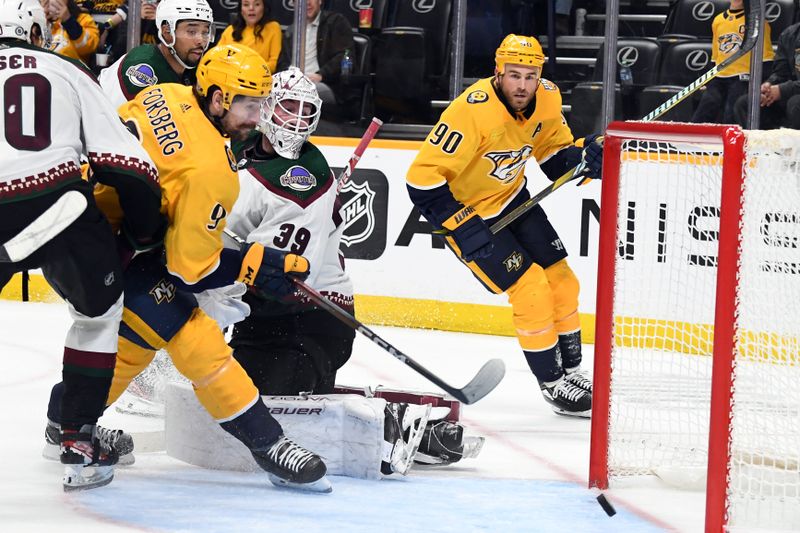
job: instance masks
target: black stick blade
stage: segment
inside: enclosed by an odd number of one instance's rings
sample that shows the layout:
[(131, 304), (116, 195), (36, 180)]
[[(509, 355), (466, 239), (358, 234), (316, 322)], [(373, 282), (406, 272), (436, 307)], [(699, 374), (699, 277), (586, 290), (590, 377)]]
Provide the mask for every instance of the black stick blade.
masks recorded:
[(466, 404), (471, 404), (476, 402), (481, 399), (494, 389), (502, 380), (505, 374), (505, 366), (502, 360), (498, 359), (493, 359), (486, 362), (476, 375), (467, 385), (460, 389), (453, 391), (448, 391), (460, 401)]

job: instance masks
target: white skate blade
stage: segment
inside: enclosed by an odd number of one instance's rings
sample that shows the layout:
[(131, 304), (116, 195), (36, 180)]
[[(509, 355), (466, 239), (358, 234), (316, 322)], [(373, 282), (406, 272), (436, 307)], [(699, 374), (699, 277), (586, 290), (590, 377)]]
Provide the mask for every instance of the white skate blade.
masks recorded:
[(306, 492), (325, 493), (332, 493), (332, 485), (326, 476), (324, 476), (318, 480), (310, 483), (300, 483), (290, 482), (284, 479), (278, 477), (268, 472), (266, 473), (270, 481), (277, 487), (284, 488)]
[[(48, 460), (56, 461), (60, 461), (60, 446), (58, 445), (46, 443), (42, 451), (42, 457)], [(128, 466), (135, 463), (135, 456), (131, 453), (119, 457), (118, 463), (115, 466)]]
[(551, 405), (553, 412), (562, 416), (591, 419), (591, 410), (581, 411), (567, 411), (556, 407)]
[(468, 436), (463, 438), (462, 444), (463, 448), (462, 453), (462, 459), (476, 458), (482, 450), (485, 441), (485, 437), (476, 437)]
[(63, 481), (63, 491), (68, 492), (87, 490), (104, 486), (108, 484), (113, 480), (114, 474), (114, 470), (113, 466), (94, 466), (72, 465), (65, 465)]

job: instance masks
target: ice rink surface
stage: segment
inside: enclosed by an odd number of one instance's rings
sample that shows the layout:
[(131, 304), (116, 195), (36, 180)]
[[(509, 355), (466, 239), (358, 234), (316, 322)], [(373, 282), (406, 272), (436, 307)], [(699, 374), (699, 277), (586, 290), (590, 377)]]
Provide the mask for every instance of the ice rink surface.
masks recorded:
[[(596, 494), (587, 489), (590, 421), (556, 416), (545, 404), (514, 338), (377, 327), (379, 334), (453, 385), (462, 386), (488, 358), (501, 357), (507, 364), (507, 376), (495, 391), (475, 405), (462, 407), (462, 420), (469, 433), (487, 437), (481, 456), (442, 468), (414, 468), (407, 478), (372, 481), (332, 476), (333, 493), (326, 495), (300, 493), (272, 487), (265, 475), (204, 470), (178, 461), (161, 452), (137, 453), (134, 466), (119, 468), (110, 486), (86, 492), (66, 494), (61, 490), (61, 465), (41, 458), (46, 407), (51, 386), (60, 378), (62, 343), (70, 321), (64, 304), (23, 303), (0, 300), (0, 351), (3, 371), (0, 375), (0, 401), (4, 431), (0, 444), (5, 473), (0, 491), (0, 532), (11, 533), (26, 531), (78, 531), (82, 533), (119, 531), (252, 532), (397, 532), (542, 531), (597, 532), (702, 531), (704, 493), (670, 489), (657, 480), (644, 480), (605, 492), (619, 513), (609, 519), (595, 500)], [(358, 335), (352, 359), (339, 374), (339, 384), (374, 385), (432, 391), (436, 388), (366, 339)], [(591, 367), (591, 344), (584, 347), (586, 367)]]

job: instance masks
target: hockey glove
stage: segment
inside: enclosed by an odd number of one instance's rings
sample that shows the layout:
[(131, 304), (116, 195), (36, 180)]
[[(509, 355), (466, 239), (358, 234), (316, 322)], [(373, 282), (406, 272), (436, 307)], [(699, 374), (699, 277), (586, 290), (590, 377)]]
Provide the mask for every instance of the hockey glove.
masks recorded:
[(123, 271), (125, 271), (131, 262), (137, 255), (154, 251), (160, 251), (162, 247), (168, 224), (166, 217), (162, 214), (159, 219), (157, 228), (152, 235), (146, 238), (139, 238), (135, 236), (133, 231), (128, 225), (127, 220), (123, 222), (122, 227), (117, 237), (117, 249), (120, 259)]
[(483, 220), (472, 207), (468, 206), (459, 210), (441, 225), (448, 230), (460, 250), (462, 259), (468, 262), (476, 259), (489, 257), (493, 249), (492, 236), (491, 231)]
[(600, 179), (602, 174), (602, 166), (603, 154), (602, 137), (596, 134), (592, 134), (583, 139), (583, 146), (582, 161), (586, 164), (586, 168), (583, 173), (584, 179), (581, 180), (578, 185), (583, 185), (591, 179)]
[(290, 276), (305, 280), (310, 273), (309, 261), (302, 256), (265, 247), (258, 243), (248, 243), (242, 250), (242, 261), (240, 273), (237, 280), (261, 290), (265, 296), (280, 300), (284, 299), (294, 294), (295, 290), (294, 285), (291, 281)]

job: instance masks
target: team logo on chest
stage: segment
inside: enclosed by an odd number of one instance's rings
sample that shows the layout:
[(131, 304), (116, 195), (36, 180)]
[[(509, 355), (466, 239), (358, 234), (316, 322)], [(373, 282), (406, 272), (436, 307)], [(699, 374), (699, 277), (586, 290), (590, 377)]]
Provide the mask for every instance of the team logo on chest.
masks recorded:
[(529, 145), (525, 145), (519, 150), (506, 150), (490, 152), (482, 156), (488, 159), (493, 163), (494, 167), (489, 174), (504, 184), (512, 183), (524, 169), (526, 163), (532, 152), (532, 147)]
[(166, 303), (172, 302), (176, 294), (176, 289), (173, 284), (162, 279), (152, 290), (148, 293), (155, 298), (156, 304)]
[(299, 192), (307, 191), (317, 185), (316, 177), (302, 166), (291, 166), (280, 178), (280, 184), (285, 187), (288, 187)]
[(735, 52), (741, 46), (742, 40), (741, 36), (737, 33), (728, 33), (719, 37), (718, 41), (719, 51), (724, 54), (730, 54)]
[(154, 85), (159, 81), (155, 73), (153, 67), (145, 63), (141, 63), (130, 67), (126, 70), (126, 75), (132, 84), (139, 87), (148, 87)]

